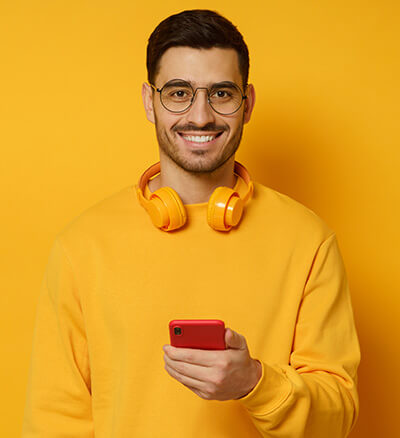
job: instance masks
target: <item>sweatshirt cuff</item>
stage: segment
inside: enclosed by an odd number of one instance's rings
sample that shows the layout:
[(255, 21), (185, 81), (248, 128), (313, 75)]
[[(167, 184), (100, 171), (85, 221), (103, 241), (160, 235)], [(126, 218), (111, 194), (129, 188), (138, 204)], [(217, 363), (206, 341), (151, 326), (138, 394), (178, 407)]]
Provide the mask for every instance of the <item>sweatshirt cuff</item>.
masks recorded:
[(280, 406), (289, 396), (292, 390), (292, 383), (287, 377), (285, 369), (276, 365), (268, 365), (259, 359), (262, 366), (262, 373), (260, 379), (252, 390), (246, 395), (238, 400), (249, 412), (255, 415), (266, 415)]

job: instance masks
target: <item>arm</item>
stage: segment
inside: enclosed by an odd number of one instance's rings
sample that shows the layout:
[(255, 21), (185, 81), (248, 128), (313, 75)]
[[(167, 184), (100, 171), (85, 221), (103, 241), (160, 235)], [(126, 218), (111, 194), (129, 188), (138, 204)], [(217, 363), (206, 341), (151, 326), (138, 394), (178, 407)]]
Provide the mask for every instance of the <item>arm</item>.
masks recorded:
[(26, 401), (23, 422), (22, 438), (58, 438), (62, 436), (85, 438), (94, 437), (91, 407), (91, 385), (87, 346), (83, 317), (76, 285), (69, 261), (59, 241), (56, 239), (51, 250), (39, 297), (33, 336), (33, 345), (29, 372)]
[(290, 438), (342, 438), (348, 435), (358, 417), (357, 370), (360, 359), (360, 350), (354, 322), (350, 295), (344, 267), (335, 234), (331, 234), (320, 246), (314, 258), (305, 287), (296, 326), (290, 364), (267, 364), (261, 361), (262, 367), (261, 378), (251, 392), (239, 400), (248, 411), (256, 427), (264, 437)]

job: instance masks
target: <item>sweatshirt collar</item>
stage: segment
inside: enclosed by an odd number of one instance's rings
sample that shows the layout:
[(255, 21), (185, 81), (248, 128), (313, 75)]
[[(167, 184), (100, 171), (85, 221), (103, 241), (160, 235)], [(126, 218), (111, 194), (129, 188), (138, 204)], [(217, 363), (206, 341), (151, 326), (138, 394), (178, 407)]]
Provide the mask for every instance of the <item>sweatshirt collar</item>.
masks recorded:
[[(208, 202), (204, 202), (202, 203), (188, 204), (184, 204), (186, 210), (189, 215), (195, 214), (199, 212), (202, 213), (207, 210), (208, 206)], [(245, 195), (247, 187), (245, 182), (240, 176), (235, 174), (237, 178), (235, 185), (233, 188), (234, 191), (238, 192), (239, 196), (242, 197)], [(144, 192), (144, 196), (149, 199), (152, 193), (149, 188), (148, 184), (146, 184)]]

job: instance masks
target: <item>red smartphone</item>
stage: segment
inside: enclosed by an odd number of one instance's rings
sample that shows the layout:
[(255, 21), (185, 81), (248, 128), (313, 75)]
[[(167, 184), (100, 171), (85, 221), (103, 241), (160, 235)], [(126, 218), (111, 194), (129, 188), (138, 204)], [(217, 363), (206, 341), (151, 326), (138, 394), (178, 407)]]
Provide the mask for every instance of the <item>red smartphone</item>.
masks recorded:
[(226, 348), (225, 343), (225, 325), (222, 320), (208, 319), (187, 319), (183, 320), (173, 320), (169, 322), (170, 341), (172, 346), (177, 347), (201, 349), (214, 350), (223, 350)]

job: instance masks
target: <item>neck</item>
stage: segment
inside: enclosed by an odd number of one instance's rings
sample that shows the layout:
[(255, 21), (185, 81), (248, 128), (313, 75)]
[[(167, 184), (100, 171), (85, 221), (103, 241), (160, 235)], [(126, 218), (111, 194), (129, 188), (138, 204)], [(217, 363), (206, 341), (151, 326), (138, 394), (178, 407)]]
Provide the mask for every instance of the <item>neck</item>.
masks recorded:
[(160, 159), (161, 173), (148, 182), (151, 193), (162, 187), (170, 187), (176, 191), (184, 204), (194, 204), (207, 202), (215, 189), (220, 186), (224, 186), (232, 188), (235, 186), (237, 178), (234, 172), (234, 155), (219, 168), (210, 173), (192, 173), (185, 170), (180, 167), (168, 157), (160, 154)]

